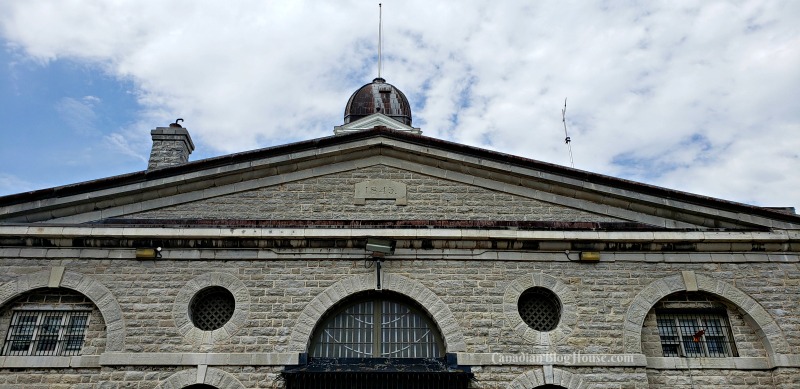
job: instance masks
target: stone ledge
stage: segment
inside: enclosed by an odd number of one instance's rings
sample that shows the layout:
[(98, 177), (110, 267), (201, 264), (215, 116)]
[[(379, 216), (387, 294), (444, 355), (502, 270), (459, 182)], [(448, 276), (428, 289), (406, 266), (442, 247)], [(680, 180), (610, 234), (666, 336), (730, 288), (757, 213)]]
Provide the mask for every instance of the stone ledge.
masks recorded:
[[(259, 261), (282, 260), (343, 260), (347, 261), (364, 259), (364, 249), (332, 248), (264, 248), (260, 249), (178, 248), (169, 248), (162, 252), (163, 258), (146, 260), (151, 262), (166, 261), (225, 260), (246, 260)], [(750, 253), (746, 255), (739, 253), (716, 253), (680, 252), (669, 253), (657, 252), (620, 252), (600, 251), (601, 255), (600, 262), (637, 262), (656, 263), (660, 262), (681, 263), (762, 263), (770, 262), (795, 263), (800, 262), (800, 256), (796, 253), (777, 254), (773, 253)], [(560, 262), (569, 262), (563, 251), (549, 250), (453, 249), (412, 249), (398, 248), (392, 257), (393, 261), (408, 260), (419, 260), (516, 261)], [(121, 259), (135, 260), (135, 248), (124, 248), (81, 250), (81, 254), (77, 256), (54, 257), (48, 253), (50, 249), (32, 248), (0, 248), (0, 257), (43, 258)], [(595, 263), (587, 262), (582, 266), (593, 266)]]
[[(696, 358), (658, 357), (646, 357), (642, 354), (560, 354), (554, 353), (540, 354), (518, 353), (472, 353), (456, 352), (458, 365), (471, 366), (542, 366), (546, 365), (561, 366), (604, 367), (644, 367), (661, 370), (710, 369), (739, 370), (767, 370), (777, 367), (800, 367), (800, 355), (792, 354), (783, 354), (775, 356), (772, 364), (767, 357)], [(214, 366), (274, 366), (297, 365), (299, 361), (299, 353), (105, 353), (101, 355), (75, 356), (0, 356), (0, 368), (95, 368), (103, 366), (195, 366), (199, 364)]]
[(607, 354), (555, 353), (536, 354), (528, 353), (469, 353), (457, 352), (457, 360), (459, 365), (470, 366), (542, 366), (547, 365), (593, 367), (647, 367), (647, 358), (642, 354)]
[(105, 353), (99, 356), (99, 366), (162, 366), (166, 365), (179, 366), (194, 366), (198, 365), (221, 366), (274, 366), (295, 365), (299, 364), (299, 353), (293, 353)]
[[(690, 358), (668, 357), (646, 357), (648, 368), (665, 370), (678, 369), (724, 369), (747, 370), (767, 370), (772, 368), (769, 359), (765, 357), (740, 357), (718, 358)], [(800, 367), (800, 365), (796, 364), (783, 366), (784, 367)]]
[(770, 356), (771, 364), (775, 367), (796, 367), (800, 366), (800, 354), (775, 354)]
[[(475, 228), (409, 228), (405, 229), (387, 228), (321, 228), (307, 227), (289, 228), (260, 227), (239, 228), (218, 227), (196, 228), (132, 227), (127, 226), (122, 228), (108, 226), (91, 228), (66, 226), (48, 226), (24, 227), (14, 226), (0, 226), (0, 236), (14, 237), (18, 236), (52, 238), (96, 237), (157, 238), (209, 239), (220, 238), (341, 238), (364, 237), (386, 237), (414, 239), (476, 239)], [(557, 231), (514, 230), (498, 229), (481, 231), (478, 240), (507, 239), (543, 241), (593, 241), (602, 240), (619, 243), (666, 243), (687, 241), (687, 235), (666, 231)], [(689, 242), (706, 244), (713, 243), (793, 243), (799, 241), (799, 237), (784, 231), (768, 232), (735, 232), (704, 231), (690, 233)], [(726, 246), (715, 248), (714, 252), (741, 251)]]
[(0, 356), (0, 368), (85, 368), (100, 367), (100, 356), (94, 355), (88, 355), (86, 356)]

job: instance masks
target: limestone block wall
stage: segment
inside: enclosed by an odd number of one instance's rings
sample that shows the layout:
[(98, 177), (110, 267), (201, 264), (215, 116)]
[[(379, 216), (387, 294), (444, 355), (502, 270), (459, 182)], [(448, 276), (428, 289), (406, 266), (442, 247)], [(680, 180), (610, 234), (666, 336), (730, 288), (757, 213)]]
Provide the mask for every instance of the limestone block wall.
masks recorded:
[[(435, 220), (439, 219), (533, 221), (621, 221), (619, 219), (583, 211), (541, 201), (450, 181), (387, 166), (379, 165), (361, 169), (285, 183), (280, 185), (223, 196), (135, 214), (127, 217), (141, 219), (161, 218), (252, 219), (295, 220), (300, 219), (335, 220), (367, 219), (372, 220), (390, 219), (405, 220)], [(368, 200), (362, 205), (355, 204), (355, 184), (377, 178), (386, 179), (405, 184), (407, 189), (407, 205), (396, 205), (395, 199)]]
[[(89, 386), (85, 388), (142, 388), (165, 389), (180, 389), (191, 385), (198, 384), (198, 369), (184, 366), (150, 367), (132, 366), (122, 366), (111, 368), (104, 368), (96, 374), (98, 384), (94, 386)], [(200, 383), (221, 389), (278, 388), (282, 387), (282, 382), (279, 377), (281, 368), (273, 367), (256, 367), (227, 366), (223, 367), (209, 367), (200, 372)], [(79, 386), (74, 389), (84, 389)]]
[[(783, 343), (778, 353), (800, 355), (800, 341), (797, 337), (800, 314), (795, 298), (800, 294), (800, 271), (796, 262), (776, 263), (694, 263), (690, 261), (655, 263), (627, 261), (591, 263), (543, 260), (541, 254), (532, 253), (526, 261), (433, 260), (429, 261), (399, 258), (384, 262), (383, 272), (397, 281), (386, 287), (404, 291), (422, 290), (435, 297), (418, 302), (427, 310), (433, 300), (442, 302), (450, 313), (451, 323), (440, 323), (450, 349), (487, 362), (475, 364), (476, 388), (528, 387), (535, 374), (557, 376), (535, 363), (491, 363), (492, 354), (511, 355), (538, 353), (620, 355), (631, 353), (625, 344), (625, 323), (631, 304), (649, 284), (690, 271), (707, 278), (724, 281), (725, 288), (743, 292), (775, 319)], [(312, 302), (333, 286), (359, 279), (365, 288), (376, 273), (359, 259), (298, 260), (257, 260), (257, 250), (224, 250), (229, 260), (180, 259), (188, 257), (188, 251), (166, 250), (161, 260), (78, 258), (1, 258), (4, 285), (58, 266), (65, 268), (64, 274), (80, 274), (106, 289), (118, 304), (125, 343), (112, 352), (124, 356), (112, 363), (102, 357), (89, 368), (66, 368), (49, 370), (39, 378), (30, 378), (30, 371), (8, 368), (0, 369), (0, 388), (57, 387), (55, 376), (71, 381), (70, 387), (131, 387), (154, 388), (175, 373), (193, 368), (203, 363), (168, 364), (157, 355), (203, 353), (232, 354), (297, 353), (292, 347), (306, 336), (297, 332), (314, 325), (301, 321)], [(202, 285), (225, 285), (235, 293), (240, 315), (228, 334), (199, 340), (183, 330), (181, 306)], [(640, 364), (623, 367), (561, 364), (551, 368), (571, 377), (569, 382), (585, 382), (584, 387), (603, 388), (690, 387), (683, 369), (672, 368), (652, 369)], [(573, 316), (563, 318), (559, 337), (543, 337), (512, 327), (514, 290), (527, 288), (524, 279), (553, 290)], [(751, 384), (766, 387), (790, 387), (796, 369), (763, 367), (745, 370), (703, 368), (694, 373), (699, 387), (746, 387)], [(220, 365), (208, 364), (208, 369), (223, 370), (246, 388), (280, 387), (277, 373), (283, 368), (280, 364), (238, 365), (231, 359)], [(741, 355), (756, 358), (767, 355), (763, 345), (754, 339), (756, 330), (734, 315), (735, 339)], [(93, 331), (86, 344), (96, 346), (83, 352), (103, 353), (101, 333)], [(160, 362), (148, 367), (147, 361), (119, 362), (135, 355), (155, 355)], [(645, 317), (642, 339), (646, 341), (652, 318)], [(657, 350), (644, 348), (646, 355), (657, 356)]]
[(92, 389), (100, 387), (103, 385), (100, 381), (101, 377), (97, 368), (63, 368), (55, 369), (35, 368), (31, 367), (23, 370), (16, 370), (4, 369), (0, 370), (0, 388), (17, 389)]
[(650, 388), (691, 388), (693, 384), (695, 388), (754, 388), (761, 389), (784, 388), (797, 388), (800, 383), (798, 376), (800, 369), (792, 369), (780, 368), (773, 371), (702, 369), (693, 369), (690, 376), (689, 369), (673, 370), (657, 370), (651, 369), (647, 370), (648, 383)]

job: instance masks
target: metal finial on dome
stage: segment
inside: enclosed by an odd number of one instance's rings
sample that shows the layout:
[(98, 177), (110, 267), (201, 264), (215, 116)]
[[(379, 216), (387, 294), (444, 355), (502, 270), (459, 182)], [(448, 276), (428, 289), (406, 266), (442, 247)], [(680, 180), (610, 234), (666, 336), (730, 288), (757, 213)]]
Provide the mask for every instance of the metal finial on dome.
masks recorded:
[(379, 25), (378, 48), (378, 75), (372, 82), (361, 87), (350, 97), (345, 108), (344, 119), (345, 124), (351, 123), (375, 113), (380, 113), (406, 125), (411, 126), (412, 120), (410, 105), (404, 94), (398, 89), (389, 83), (381, 76), (382, 60), (382, 4), (379, 3)]
[(377, 79), (381, 79), (382, 54), (382, 5), (383, 4), (379, 3), (379, 25), (378, 48), (378, 75)]

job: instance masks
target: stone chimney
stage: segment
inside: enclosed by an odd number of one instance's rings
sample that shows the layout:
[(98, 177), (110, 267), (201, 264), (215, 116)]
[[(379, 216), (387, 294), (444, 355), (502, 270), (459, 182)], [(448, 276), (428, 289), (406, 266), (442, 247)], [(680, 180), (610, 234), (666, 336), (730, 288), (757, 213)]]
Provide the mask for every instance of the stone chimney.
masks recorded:
[(152, 140), (153, 142), (147, 170), (151, 170), (183, 164), (187, 162), (190, 155), (195, 148), (191, 138), (187, 130), (174, 124), (169, 127), (158, 127), (151, 131)]

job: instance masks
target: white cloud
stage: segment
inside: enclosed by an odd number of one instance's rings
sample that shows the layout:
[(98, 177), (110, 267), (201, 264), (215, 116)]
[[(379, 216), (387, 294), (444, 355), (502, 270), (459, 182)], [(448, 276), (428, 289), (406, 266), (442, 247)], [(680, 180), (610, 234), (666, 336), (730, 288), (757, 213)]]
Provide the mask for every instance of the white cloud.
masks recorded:
[(79, 99), (68, 97), (62, 98), (56, 103), (55, 108), (65, 123), (74, 131), (81, 134), (90, 134), (96, 132), (95, 123), (97, 119), (97, 115), (94, 110), (94, 105), (100, 101), (97, 97), (90, 96)]
[[(384, 77), (407, 94), (414, 105), (414, 124), (430, 135), (565, 165), (569, 164), (559, 112), (568, 97), (567, 119), (578, 168), (730, 199), (768, 205), (800, 205), (800, 193), (790, 174), (798, 166), (797, 143), (800, 136), (800, 112), (795, 108), (800, 94), (800, 39), (794, 16), (800, 14), (800, 2), (770, 0), (645, 3), (585, 2), (504, 2), (434, 3), (419, 1), (384, 1)], [(41, 62), (66, 57), (102, 65), (111, 74), (134, 81), (139, 88), (143, 132), (183, 116), (199, 148), (231, 152), (331, 134), (332, 126), (341, 124), (343, 106), (351, 92), (375, 76), (377, 7), (360, 2), (260, 2), (143, 1), (109, 2), (33, 0), (0, 4), (0, 23), (4, 37)], [(108, 140), (120, 146), (141, 147), (134, 153), (141, 159), (146, 147), (112, 135)]]
[(88, 105), (93, 106), (102, 102), (101, 98), (94, 96), (89, 95), (82, 97), (82, 99), (81, 99), (84, 103)]
[(38, 186), (19, 177), (12, 175), (4, 173), (0, 173), (0, 193), (20, 193), (30, 191)]
[(136, 151), (142, 149), (143, 144), (141, 137), (131, 137), (130, 132), (115, 132), (104, 136), (104, 143), (112, 150), (121, 154), (133, 157), (145, 163), (148, 163), (148, 158)]

